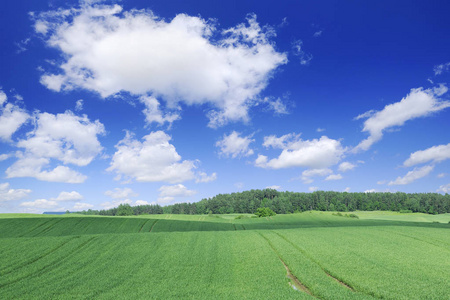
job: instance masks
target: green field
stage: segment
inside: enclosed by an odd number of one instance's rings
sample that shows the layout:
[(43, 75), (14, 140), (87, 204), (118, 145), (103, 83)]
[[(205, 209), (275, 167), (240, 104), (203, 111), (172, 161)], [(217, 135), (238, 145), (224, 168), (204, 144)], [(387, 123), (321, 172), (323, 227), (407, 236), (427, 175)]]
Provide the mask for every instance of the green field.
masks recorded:
[(226, 299), (449, 299), (450, 283), (450, 214), (441, 215), (405, 214), (378, 212), (355, 212), (359, 219), (318, 212), (305, 212), (300, 214), (282, 215), (256, 219), (246, 215), (240, 219), (235, 219), (236, 215), (154, 215), (129, 217), (13, 215), (0, 214), (0, 299)]

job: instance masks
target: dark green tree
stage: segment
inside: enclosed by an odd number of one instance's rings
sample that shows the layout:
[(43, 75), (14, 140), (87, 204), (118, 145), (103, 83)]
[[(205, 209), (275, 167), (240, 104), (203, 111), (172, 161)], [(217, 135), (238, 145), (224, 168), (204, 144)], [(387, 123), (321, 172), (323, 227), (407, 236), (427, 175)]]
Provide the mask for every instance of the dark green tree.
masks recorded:
[(133, 215), (133, 211), (132, 207), (128, 204), (120, 204), (117, 208), (116, 216), (129, 216)]
[(274, 211), (267, 207), (262, 207), (258, 208), (255, 214), (256, 215), (259, 217), (268, 217), (276, 215), (276, 213)]

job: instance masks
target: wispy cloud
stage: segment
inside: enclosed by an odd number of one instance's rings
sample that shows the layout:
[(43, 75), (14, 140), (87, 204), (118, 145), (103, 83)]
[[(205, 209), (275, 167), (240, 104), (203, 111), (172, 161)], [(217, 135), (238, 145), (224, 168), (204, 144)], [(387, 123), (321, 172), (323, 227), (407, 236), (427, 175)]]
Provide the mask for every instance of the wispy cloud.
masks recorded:
[(450, 62), (448, 62), (443, 64), (437, 65), (434, 67), (434, 71), (435, 75), (439, 75), (450, 70)]
[(299, 58), (301, 66), (302, 65), (308, 65), (313, 58), (312, 54), (308, 53), (303, 50), (303, 43), (301, 40), (297, 40), (292, 43), (293, 54)]
[(396, 126), (403, 126), (407, 121), (421, 117), (425, 117), (449, 107), (450, 107), (450, 101), (438, 99), (438, 97), (447, 92), (447, 87), (442, 85), (436, 88), (423, 90), (423, 88), (412, 89), (409, 94), (400, 101), (386, 106), (380, 111), (370, 111), (360, 115), (355, 119), (368, 118), (364, 123), (364, 127), (362, 131), (369, 133), (369, 137), (358, 144), (352, 151), (355, 152), (368, 150), (372, 145), (383, 137), (384, 131)]
[(438, 163), (448, 159), (450, 159), (450, 143), (446, 145), (440, 145), (431, 147), (427, 149), (418, 151), (411, 153), (409, 158), (405, 161), (403, 165), (407, 167), (413, 166), (415, 165), (429, 162)]
[(402, 177), (398, 177), (396, 180), (389, 182), (388, 186), (389, 185), (406, 185), (426, 176), (434, 169), (434, 165), (426, 165), (426, 166), (419, 168), (415, 168), (411, 171), (410, 171), (404, 176)]

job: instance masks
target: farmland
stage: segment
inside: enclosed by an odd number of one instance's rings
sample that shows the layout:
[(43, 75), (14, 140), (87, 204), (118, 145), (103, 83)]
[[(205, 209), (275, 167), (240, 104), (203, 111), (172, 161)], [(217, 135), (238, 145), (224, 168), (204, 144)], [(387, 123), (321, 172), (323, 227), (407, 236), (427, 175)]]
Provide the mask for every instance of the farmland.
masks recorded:
[(375, 299), (448, 299), (450, 271), (450, 214), (436, 215), (371, 212), (355, 212), (359, 219), (318, 212), (305, 212), (299, 214), (279, 215), (269, 218), (251, 218), (248, 214), (236, 219), (237, 215), (146, 215), (131, 217), (114, 217), (6, 215), (0, 215), (0, 299), (66, 298), (87, 299), (135, 298), (182, 299)]

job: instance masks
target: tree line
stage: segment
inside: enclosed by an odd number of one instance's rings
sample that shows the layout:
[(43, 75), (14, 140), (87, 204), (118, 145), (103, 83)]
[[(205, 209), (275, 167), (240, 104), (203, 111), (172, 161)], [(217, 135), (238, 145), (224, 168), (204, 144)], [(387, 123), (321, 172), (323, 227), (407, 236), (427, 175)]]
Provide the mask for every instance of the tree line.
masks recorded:
[(382, 210), (386, 211), (419, 212), (431, 214), (450, 213), (450, 194), (443, 195), (438, 193), (406, 193), (398, 192), (394, 193), (384, 192), (363, 193), (353, 192), (316, 191), (311, 193), (291, 192), (282, 192), (272, 189), (255, 190), (226, 194), (219, 194), (211, 198), (203, 199), (194, 203), (180, 203), (166, 206), (154, 205), (147, 205), (131, 206), (127, 204), (122, 204), (115, 208), (104, 210), (90, 210), (77, 212), (88, 215), (106, 215), (110, 216), (123, 215), (162, 214), (219, 214), (242, 213), (255, 213), (258, 208), (267, 207), (279, 214), (301, 212), (310, 210), (329, 211), (337, 211), (341, 212), (358, 210), (365, 211)]

